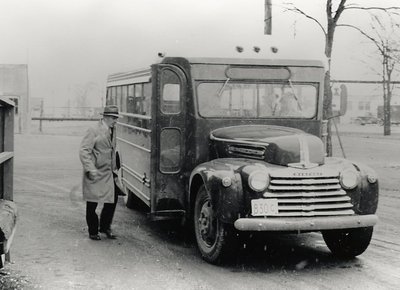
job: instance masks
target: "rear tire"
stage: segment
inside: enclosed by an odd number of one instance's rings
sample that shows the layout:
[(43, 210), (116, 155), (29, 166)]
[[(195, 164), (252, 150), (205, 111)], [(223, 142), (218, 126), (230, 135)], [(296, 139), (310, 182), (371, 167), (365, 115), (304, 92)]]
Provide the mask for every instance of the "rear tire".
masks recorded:
[(144, 202), (138, 197), (128, 189), (126, 188), (125, 190), (126, 196), (124, 196), (124, 201), (127, 208), (132, 209), (140, 210), (142, 209), (146, 209), (146, 206)]
[(322, 234), (325, 242), (328, 247), (333, 254), (340, 257), (345, 258), (353, 258), (363, 253), (368, 247), (370, 243), (372, 237), (373, 231), (373, 227), (367, 227), (363, 228), (348, 229), (340, 230), (336, 230), (324, 231)]
[(217, 218), (215, 211), (215, 206), (212, 202), (211, 196), (207, 191), (204, 185), (201, 185), (197, 194), (194, 206), (194, 226), (195, 236), (198, 248), (204, 260), (214, 264), (220, 262), (229, 256), (229, 254), (234, 253), (236, 248), (237, 243), (235, 242), (234, 235), (235, 232), (232, 226), (224, 223)]
[(126, 196), (124, 196), (124, 200), (126, 207), (130, 209), (134, 209), (134, 196), (132, 192), (129, 190), (127, 189), (125, 190)]

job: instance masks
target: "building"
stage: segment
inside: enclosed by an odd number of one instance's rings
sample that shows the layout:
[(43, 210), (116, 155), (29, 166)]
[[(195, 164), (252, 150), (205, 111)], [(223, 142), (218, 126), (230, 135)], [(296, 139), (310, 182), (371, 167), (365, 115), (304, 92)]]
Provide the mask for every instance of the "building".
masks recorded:
[(29, 93), (28, 72), (28, 68), (26, 64), (0, 64), (0, 96), (6, 97), (12, 100), (15, 104), (15, 122), (14, 124), (15, 132), (21, 133), (25, 133), (29, 131), (30, 118), (29, 101)]
[[(345, 116), (341, 117), (341, 123), (351, 123), (355, 118), (365, 116), (372, 116), (377, 117), (378, 113), (378, 107), (383, 105), (383, 89), (381, 84), (353, 83), (346, 83), (347, 90), (348, 94), (347, 111)], [(392, 93), (391, 105), (400, 105), (400, 92), (399, 88), (395, 87)], [(337, 96), (337, 90), (340, 84), (334, 84), (332, 88), (333, 94), (333, 108), (335, 106), (335, 92)]]

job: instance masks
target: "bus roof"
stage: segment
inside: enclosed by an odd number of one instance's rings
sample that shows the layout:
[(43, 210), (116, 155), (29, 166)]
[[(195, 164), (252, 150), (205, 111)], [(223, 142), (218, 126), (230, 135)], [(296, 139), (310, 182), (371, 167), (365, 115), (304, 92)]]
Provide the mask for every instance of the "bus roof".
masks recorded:
[(150, 67), (148, 68), (144, 68), (133, 71), (112, 74), (108, 76), (107, 83), (108, 86), (113, 86), (125, 84), (138, 83), (149, 82), (151, 77), (151, 71)]
[[(191, 64), (206, 64), (215, 65), (222, 64), (245, 65), (253, 65), (276, 66), (306, 67), (317, 67), (324, 68), (322, 61), (316, 60), (283, 59), (262, 59), (240, 58), (193, 58), (171, 57), (167, 57), (162, 60), (162, 63), (174, 63), (180, 60), (184, 59)], [(137, 83), (149, 82), (151, 78), (151, 68), (150, 67), (128, 72), (117, 73), (109, 75), (107, 81), (108, 86), (112, 86)]]

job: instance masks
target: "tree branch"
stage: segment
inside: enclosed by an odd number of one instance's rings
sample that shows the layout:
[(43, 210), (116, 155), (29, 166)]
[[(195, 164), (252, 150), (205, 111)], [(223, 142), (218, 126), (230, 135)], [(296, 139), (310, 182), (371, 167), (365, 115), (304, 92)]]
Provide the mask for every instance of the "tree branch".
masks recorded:
[(339, 5), (337, 10), (336, 11), (334, 18), (333, 17), (334, 23), (338, 23), (337, 22), (340, 17), (340, 16), (345, 9), (345, 4), (347, 0), (341, 0), (340, 4)]
[(359, 28), (353, 25), (347, 24), (339, 24), (335, 27), (348, 27), (352, 28), (356, 30), (373, 42), (377, 47), (379, 51), (380, 51), (382, 55), (384, 52), (381, 46), (380, 46), (378, 41), (369, 35)]
[[(350, 4), (345, 7), (345, 10), (365, 10), (363, 11), (374, 10), (383, 11), (387, 13), (389, 13), (389, 10), (400, 11), (400, 7), (396, 6), (388, 7), (374, 7), (376, 6), (370, 7), (364, 7), (358, 6), (355, 4)], [(400, 15), (400, 13), (395, 12), (391, 12), (391, 13), (396, 15)]]
[(287, 11), (289, 11), (300, 14), (312, 20), (318, 24), (318, 25), (321, 29), (325, 36), (326, 38), (327, 33), (325, 29), (319, 21), (315, 18), (307, 14), (303, 11), (296, 7), (292, 7), (294, 8), (286, 8)]

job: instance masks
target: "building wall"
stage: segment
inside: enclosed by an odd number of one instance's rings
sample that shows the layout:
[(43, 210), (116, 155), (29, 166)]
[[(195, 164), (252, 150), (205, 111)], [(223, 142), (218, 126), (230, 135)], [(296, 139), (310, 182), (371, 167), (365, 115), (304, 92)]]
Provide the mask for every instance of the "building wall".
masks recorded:
[(16, 105), (15, 112), (15, 131), (21, 133), (25, 133), (29, 131), (30, 116), (29, 105), (29, 93), (28, 72), (28, 68), (26, 64), (0, 64), (0, 96), (7, 97), (15, 101)]

